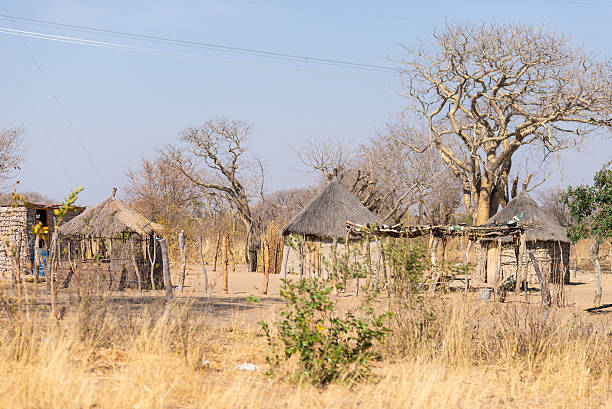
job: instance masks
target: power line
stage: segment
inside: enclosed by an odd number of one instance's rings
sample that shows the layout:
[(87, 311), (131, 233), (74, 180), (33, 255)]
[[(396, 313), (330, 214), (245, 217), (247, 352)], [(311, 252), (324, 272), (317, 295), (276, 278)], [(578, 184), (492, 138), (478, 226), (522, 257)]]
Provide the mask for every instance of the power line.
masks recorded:
[[(22, 36), (22, 41), (27, 51), (37, 68), (46, 85), (72, 131), (78, 142), (88, 159), (100, 180), (106, 189), (109, 189), (100, 171), (96, 165), (92, 157), (85, 146), (79, 133), (64, 108), (52, 86), (47, 76), (25, 40)], [(17, 26), (15, 22), (12, 18), (3, 0), (0, 1), (7, 15), (11, 20), (16, 30)]]
[[(54, 22), (52, 21), (9, 16), (0, 14), (0, 18), (13, 18), (19, 21), (32, 24), (40, 24), (73, 30), (83, 31), (95, 33), (107, 34), (134, 39), (166, 43), (188, 47), (204, 49), (262, 57), (318, 64), (333, 65), (342, 67), (389, 72), (397, 72), (395, 68), (388, 66), (363, 63), (336, 59), (332, 59), (278, 52), (230, 46), (219, 44), (185, 40), (113, 30)], [(84, 39), (77, 40), (90, 41)]]
[(1, 38), (0, 42), (5, 50), (9, 60), (15, 71), (17, 79), (27, 99), (31, 105), (35, 115), (39, 122), (55, 156), (65, 176), (70, 181), (71, 185), (73, 182), (72, 178), (65, 165), (54, 143), (38, 109), (31, 95), (26, 86), (22, 76), (8, 48)]

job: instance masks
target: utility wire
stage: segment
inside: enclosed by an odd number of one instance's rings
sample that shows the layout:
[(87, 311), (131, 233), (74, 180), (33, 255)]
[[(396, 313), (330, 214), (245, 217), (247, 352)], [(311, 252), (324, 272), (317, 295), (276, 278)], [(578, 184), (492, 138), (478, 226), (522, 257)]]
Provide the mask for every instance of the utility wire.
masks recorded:
[[(47, 86), (51, 94), (65, 118), (65, 119), (82, 149), (92, 166), (100, 180), (106, 189), (109, 189), (107, 184), (89, 152), (84, 144), (80, 135), (67, 113), (52, 86), (47, 76), (25, 40), (22, 36), (22, 41), (27, 51), (37, 68), (40, 74)], [(3, 0), (0, 1), (7, 15), (12, 22), (16, 30), (17, 30), (16, 22), (12, 18)]]
[(15, 71), (18, 82), (23, 90), (27, 100), (29, 101), (36, 116), (51, 147), (51, 149), (55, 156), (67, 180), (68, 179), (72, 185), (74, 182), (71, 175), (67, 169), (64, 162), (61, 157), (45, 124), (32, 96), (26, 86), (22, 76), (14, 59), (10, 52), (8, 47), (0, 37), (0, 42), (5, 50), (9, 60)]
[[(140, 34), (78, 25), (74, 25), (44, 20), (8, 16), (0, 14), (0, 18), (12, 18), (19, 21), (32, 24), (40, 24), (69, 29), (95, 33), (108, 34), (135, 39), (173, 44), (189, 47), (213, 50), (232, 53), (302, 62), (309, 63), (332, 65), (343, 67), (369, 70), (391, 72), (396, 72), (397, 70), (390, 66), (361, 63), (336, 59), (331, 59), (270, 51), (230, 46), (212, 43), (200, 42), (170, 38), (166, 37)], [(79, 39), (79, 40), (90, 41), (90, 40)]]

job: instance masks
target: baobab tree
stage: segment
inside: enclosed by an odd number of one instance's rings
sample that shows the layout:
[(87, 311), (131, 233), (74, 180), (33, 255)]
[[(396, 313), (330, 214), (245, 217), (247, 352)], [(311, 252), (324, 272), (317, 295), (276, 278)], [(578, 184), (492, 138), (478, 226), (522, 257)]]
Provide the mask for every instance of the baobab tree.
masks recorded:
[(447, 25), (433, 34), (433, 39), (413, 49), (404, 47), (409, 56), (398, 62), (402, 81), (402, 95), (410, 101), (404, 112), (416, 120), (427, 123), (430, 144), (461, 181), (465, 208), (476, 224), (483, 224), (508, 198), (507, 189), (513, 156), (521, 149), (541, 149), (540, 157), (544, 160), (552, 153), (574, 146), (586, 135), (612, 126), (611, 66), (609, 61), (599, 59), (573, 44), (565, 37), (528, 24), (493, 24), (477, 25)]
[(15, 128), (0, 129), (0, 183), (5, 183), (14, 176), (20, 165), (23, 160), (24, 148), (24, 129), (19, 127), (13, 127)]

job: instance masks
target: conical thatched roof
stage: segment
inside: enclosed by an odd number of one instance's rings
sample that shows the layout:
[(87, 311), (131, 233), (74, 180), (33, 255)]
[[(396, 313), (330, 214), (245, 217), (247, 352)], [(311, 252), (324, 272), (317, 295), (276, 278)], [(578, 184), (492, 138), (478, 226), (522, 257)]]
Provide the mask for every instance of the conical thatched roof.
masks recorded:
[(494, 225), (505, 224), (515, 216), (521, 219), (519, 223), (532, 223), (538, 227), (531, 227), (526, 229), (526, 239), (529, 241), (552, 241), (569, 242), (565, 228), (559, 224), (553, 216), (547, 213), (539, 207), (533, 199), (524, 191), (523, 191), (513, 199), (501, 210), (495, 215), (487, 221), (486, 225)]
[(59, 227), (58, 231), (61, 236), (84, 237), (111, 238), (119, 236), (124, 233), (135, 233), (143, 236), (155, 232), (161, 235), (163, 228), (162, 226), (150, 221), (139, 213), (129, 208), (124, 204), (114, 198), (114, 191), (113, 195), (98, 205), (90, 208), (86, 210), (82, 213)]
[(281, 232), (282, 235), (299, 234), (314, 236), (321, 239), (344, 239), (347, 231), (346, 222), (349, 221), (360, 224), (381, 223), (380, 218), (365, 207), (338, 179), (334, 178), (308, 205), (297, 214)]

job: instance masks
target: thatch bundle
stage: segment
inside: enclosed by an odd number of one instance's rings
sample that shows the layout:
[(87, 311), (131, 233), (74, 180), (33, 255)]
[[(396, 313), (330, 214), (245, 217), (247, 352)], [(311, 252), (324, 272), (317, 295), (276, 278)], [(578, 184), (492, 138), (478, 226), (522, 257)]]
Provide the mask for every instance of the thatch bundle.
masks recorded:
[(58, 231), (61, 236), (68, 237), (114, 238), (126, 233), (134, 233), (143, 236), (147, 236), (153, 233), (162, 234), (163, 226), (150, 221), (139, 213), (129, 208), (121, 202), (115, 199), (113, 195), (98, 205), (90, 208), (68, 222), (59, 227)]
[(565, 228), (559, 224), (555, 218), (550, 214), (541, 209), (531, 197), (524, 191), (523, 191), (513, 199), (500, 211), (494, 216), (488, 220), (485, 226), (494, 225), (504, 225), (515, 217), (519, 218), (519, 223), (523, 223), (534, 226), (525, 229), (526, 241), (549, 241), (567, 243), (569, 242)]
[(375, 214), (368, 210), (338, 178), (334, 177), (326, 187), (303, 209), (297, 214), (281, 232), (283, 236), (294, 234), (304, 235), (324, 239), (344, 239), (347, 231), (346, 223), (348, 221), (363, 225), (377, 223), (381, 223), (381, 219)]

